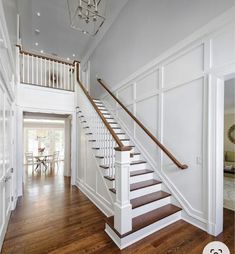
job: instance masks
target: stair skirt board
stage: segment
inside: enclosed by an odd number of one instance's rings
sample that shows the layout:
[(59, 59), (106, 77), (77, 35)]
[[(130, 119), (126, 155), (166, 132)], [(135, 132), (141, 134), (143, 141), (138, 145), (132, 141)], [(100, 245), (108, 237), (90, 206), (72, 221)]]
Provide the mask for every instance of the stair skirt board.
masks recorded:
[(117, 235), (107, 223), (105, 225), (105, 231), (109, 236), (115, 243), (119, 248), (119, 249), (123, 249), (146, 237), (175, 222), (181, 219), (181, 211), (180, 211), (176, 213), (175, 213), (156, 222), (133, 233), (125, 237), (121, 238)]

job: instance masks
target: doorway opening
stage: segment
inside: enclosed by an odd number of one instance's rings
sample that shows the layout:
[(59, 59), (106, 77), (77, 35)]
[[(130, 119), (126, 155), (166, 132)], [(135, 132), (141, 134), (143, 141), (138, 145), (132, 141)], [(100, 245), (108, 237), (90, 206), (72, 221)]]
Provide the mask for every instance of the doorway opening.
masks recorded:
[(225, 80), (224, 85), (224, 208), (235, 211), (235, 98), (235, 77)]
[(42, 113), (37, 113), (23, 112), (23, 141), (24, 145), (23, 154), (23, 161), (24, 165), (23, 170), (23, 178), (24, 188), (28, 183), (32, 184), (35, 180), (39, 184), (47, 183), (48, 179), (51, 184), (53, 178), (64, 181), (64, 177), (68, 177), (70, 182), (71, 170), (71, 116), (69, 115), (46, 114)]

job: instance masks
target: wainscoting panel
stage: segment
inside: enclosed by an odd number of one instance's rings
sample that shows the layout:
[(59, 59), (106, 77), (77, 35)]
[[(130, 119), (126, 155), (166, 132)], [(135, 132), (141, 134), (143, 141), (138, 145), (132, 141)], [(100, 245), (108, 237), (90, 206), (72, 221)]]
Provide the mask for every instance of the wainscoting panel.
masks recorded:
[[(186, 84), (178, 88), (164, 93), (163, 106), (163, 137), (162, 137), (164, 145), (182, 162), (189, 166), (188, 170), (181, 171), (163, 154), (163, 163), (162, 168), (163, 172), (184, 196), (185, 200), (190, 201), (192, 207), (197, 210), (202, 212), (203, 207), (201, 202), (203, 194), (202, 181), (203, 141), (203, 115), (204, 111), (203, 106), (203, 93), (204, 79), (202, 78)], [(186, 188), (188, 192), (184, 192)]]
[(201, 45), (194, 48), (182, 55), (180, 55), (175, 59), (171, 62), (165, 65), (164, 68), (164, 88), (172, 88), (180, 84), (185, 83), (193, 79), (202, 73), (203, 69), (204, 51), (203, 45)]
[(214, 35), (211, 39), (211, 49), (212, 57), (211, 55), (212, 63), (212, 68), (216, 68), (217, 67), (222, 66), (232, 61), (234, 61), (235, 57), (235, 24), (232, 24), (227, 27), (221, 31), (220, 31)]
[(136, 98), (137, 100), (149, 95), (150, 93), (151, 95), (157, 92), (159, 88), (159, 70), (155, 68), (149, 72), (142, 77), (136, 81)]

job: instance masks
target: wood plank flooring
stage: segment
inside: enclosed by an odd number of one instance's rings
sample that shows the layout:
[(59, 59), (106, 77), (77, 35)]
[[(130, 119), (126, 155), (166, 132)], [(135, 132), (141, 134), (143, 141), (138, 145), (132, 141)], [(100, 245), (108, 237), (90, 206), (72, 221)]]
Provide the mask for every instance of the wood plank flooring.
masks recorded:
[(16, 210), (12, 214), (3, 246), (2, 253), (7, 254), (42, 254), (46, 253), (55, 254), (72, 254), (89, 253), (116, 254), (114, 253), (157, 254), (175, 253), (184, 254), (201, 254), (205, 245), (211, 241), (216, 240), (222, 241), (229, 246), (231, 253), (234, 253), (234, 212), (224, 209), (224, 232), (216, 238), (211, 236), (199, 229), (183, 221), (179, 221), (127, 248), (121, 252), (104, 232), (105, 217), (89, 200), (84, 194), (75, 187), (70, 187), (70, 178), (65, 178), (61, 175), (52, 173), (45, 175), (28, 175), (24, 191), (24, 197), (19, 199)]

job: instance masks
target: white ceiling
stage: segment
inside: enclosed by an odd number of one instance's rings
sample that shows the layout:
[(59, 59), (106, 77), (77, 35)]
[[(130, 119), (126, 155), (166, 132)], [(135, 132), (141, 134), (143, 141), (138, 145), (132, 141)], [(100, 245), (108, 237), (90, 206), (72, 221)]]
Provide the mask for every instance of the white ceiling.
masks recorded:
[(224, 104), (225, 110), (231, 109), (235, 109), (235, 78), (225, 81), (225, 88), (224, 95), (225, 93)]
[[(23, 48), (27, 50), (34, 50), (38, 51), (42, 50), (46, 53), (58, 55), (60, 57), (81, 60), (88, 51), (90, 47), (98, 37), (100, 38), (99, 34), (94, 37), (82, 34), (82, 33), (71, 28), (69, 24), (69, 18), (67, 0), (18, 0), (17, 3), (20, 15), (20, 32)], [(102, 29), (107, 31), (107, 26), (110, 26), (128, 0), (107, 0), (106, 17), (105, 23), (99, 33), (103, 33)], [(35, 29), (40, 29), (40, 35), (35, 35)], [(37, 16), (37, 12), (40, 12), (40, 17)], [(34, 44), (38, 42), (38, 47)], [(73, 58), (73, 54), (77, 55)]]

